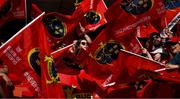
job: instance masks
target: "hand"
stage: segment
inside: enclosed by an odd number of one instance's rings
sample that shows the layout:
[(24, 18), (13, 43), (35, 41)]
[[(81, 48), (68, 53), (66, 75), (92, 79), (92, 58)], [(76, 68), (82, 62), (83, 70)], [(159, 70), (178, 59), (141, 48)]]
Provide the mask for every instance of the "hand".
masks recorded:
[(142, 51), (142, 53), (147, 54), (147, 52), (148, 52), (146, 48), (143, 48)]
[(3, 77), (4, 81), (5, 79), (6, 85), (11, 86), (14, 84), (12, 82), (6, 74), (4, 74)]
[(166, 64), (165, 67), (171, 69), (176, 69), (180, 67), (177, 65), (170, 64)]

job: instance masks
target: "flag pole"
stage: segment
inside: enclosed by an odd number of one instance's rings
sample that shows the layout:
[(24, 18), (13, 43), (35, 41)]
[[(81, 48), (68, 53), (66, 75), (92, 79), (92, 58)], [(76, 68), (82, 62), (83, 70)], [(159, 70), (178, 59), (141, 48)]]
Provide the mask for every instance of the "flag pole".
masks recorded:
[(161, 63), (154, 60), (149, 60), (151, 59), (147, 58), (135, 53), (122, 49), (120, 49), (121, 51), (134, 55), (142, 58), (153, 62), (161, 65), (162, 66), (163, 66), (165, 65)]
[(1, 46), (0, 45), (0, 49), (8, 43), (14, 38), (17, 36), (28, 27), (37, 20), (45, 14), (45, 12), (44, 12), (38, 16), (28, 24), (25, 26), (20, 30), (13, 36)]
[(142, 49), (144, 48), (141, 43), (137, 37), (135, 37), (137, 41)]
[(90, 10), (92, 10), (93, 6), (93, 2), (94, 4), (93, 0), (90, 0)]
[(72, 46), (74, 44), (71, 44), (67, 46), (57, 50), (51, 53), (51, 55), (52, 55), (65, 49)]

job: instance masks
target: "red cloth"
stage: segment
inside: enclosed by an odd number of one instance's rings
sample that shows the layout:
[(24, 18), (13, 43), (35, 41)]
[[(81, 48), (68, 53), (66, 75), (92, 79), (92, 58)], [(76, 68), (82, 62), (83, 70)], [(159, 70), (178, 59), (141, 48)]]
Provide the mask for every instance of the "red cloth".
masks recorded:
[(31, 13), (30, 13), (32, 18), (34, 19), (35, 18), (43, 12), (38, 8), (39, 7), (35, 4), (32, 4), (31, 7)]
[[(80, 2), (80, 6), (79, 8), (78, 6), (76, 10), (80, 10), (81, 8), (82, 12), (83, 10), (82, 15), (78, 13), (79, 19), (80, 17), (80, 24), (78, 30), (79, 28), (78, 34), (81, 35), (83, 34), (81, 32), (85, 32), (85, 33), (89, 32), (94, 31), (99, 27), (107, 23), (105, 18), (104, 13), (105, 13), (107, 9), (103, 0), (84, 0), (81, 4)], [(88, 5), (87, 6), (83, 6), (86, 4), (88, 3)], [(79, 11), (75, 11), (76, 14)], [(85, 29), (82, 31), (81, 28)]]
[[(53, 12), (51, 13), (46, 14), (46, 15), (43, 20), (44, 20), (45, 26), (46, 32), (47, 30), (47, 35), (49, 40), (50, 46), (52, 51), (54, 51), (58, 49), (64, 44), (66, 45), (64, 46), (71, 44), (75, 38), (74, 34), (75, 35), (74, 31), (76, 26), (77, 26), (78, 22), (78, 21), (74, 19), (73, 20), (71, 16), (67, 15), (60, 14), (60, 13)], [(51, 31), (50, 28), (54, 28), (52, 29), (56, 30), (55, 27), (56, 26), (60, 26), (60, 29), (62, 30), (59, 30), (60, 32), (58, 37), (55, 32)]]
[[(161, 26), (163, 29), (167, 26), (165, 25), (168, 25), (168, 23), (170, 23), (173, 18), (180, 12), (180, 8), (178, 7), (174, 9), (170, 9), (166, 10), (165, 14), (162, 16), (161, 21)], [(167, 23), (166, 24), (166, 22), (167, 22)]]
[(0, 18), (0, 27), (4, 24), (8, 22), (16, 19), (21, 19), (19, 20), (24, 19), (25, 19), (25, 1), (23, 0), (8, 0), (10, 1), (10, 5), (11, 7), (9, 11), (4, 15), (2, 16), (4, 17)]
[(1, 0), (0, 3), (0, 9), (2, 9), (6, 4), (8, 0)]
[(84, 67), (82, 64), (83, 60), (86, 58), (85, 54), (86, 56), (86, 52), (84, 50), (80, 50), (80, 52), (76, 55), (73, 53), (69, 51), (69, 49), (65, 51), (60, 55), (56, 58), (55, 57), (56, 68), (57, 68), (59, 73), (67, 74), (72, 75), (78, 74), (80, 73), (80, 69), (81, 71)]
[[(112, 31), (121, 33), (122, 35), (125, 31), (126, 32), (133, 29), (141, 23), (144, 22), (156, 19), (160, 17), (164, 14), (165, 10), (163, 2), (163, 0), (159, 0), (158, 2), (153, 2), (151, 1), (153, 0), (149, 0), (147, 1), (152, 3), (150, 3), (147, 4), (147, 10), (143, 10), (146, 9), (141, 6), (142, 7), (133, 6), (132, 9), (130, 5), (134, 5), (133, 4), (125, 5), (129, 3), (126, 2), (130, 2), (132, 3), (136, 1), (118, 0), (114, 3), (114, 4), (110, 6), (110, 7), (105, 14), (105, 16), (108, 22), (112, 22), (109, 24), (114, 24)], [(131, 11), (126, 11), (128, 9)], [(135, 8), (133, 7), (137, 7), (137, 9)]]
[(171, 42), (178, 43), (176, 42), (180, 41), (180, 37), (174, 37), (170, 38), (169, 42)]
[(39, 17), (39, 18), (35, 20), (30, 24), (21, 30), (1, 47), (0, 52), (0, 56), (3, 61), (8, 67), (9, 74), (17, 75), (15, 76), (19, 78), (13, 78), (15, 77), (13, 76), (9, 76), (12, 81), (17, 81), (17, 79), (21, 82), (24, 81), (28, 83), (30, 87), (29, 89), (36, 95), (39, 95), (40, 93), (40, 89), (38, 72), (40, 72), (36, 69), (39, 68), (38, 61), (38, 52), (39, 44), (40, 44), (38, 40), (39, 38), (39, 34), (42, 33), (40, 27), (42, 23), (41, 22), (42, 17)]
[[(110, 83), (116, 82), (116, 84), (118, 84), (125, 83), (142, 79), (144, 79), (142, 75), (145, 75), (143, 74), (147, 72), (146, 71), (142, 72), (144, 70), (152, 71), (158, 69), (162, 68), (161, 64), (156, 63), (147, 59), (145, 59), (141, 57), (125, 51), (121, 51), (120, 49), (118, 56), (118, 58), (111, 61), (112, 62), (103, 63), (99, 62), (99, 61), (97, 58), (93, 57), (87, 57), (87, 59), (85, 62), (85, 70), (87, 73), (88, 74), (95, 78), (99, 80), (97, 83), (103, 87)], [(99, 59), (103, 58), (104, 60), (108, 58), (101, 57)], [(152, 72), (152, 74), (150, 73), (152, 76), (153, 74)], [(104, 55), (105, 57), (105, 54)]]
[(108, 93), (106, 97), (105, 95), (105, 98), (136, 98), (136, 91), (135, 87), (131, 86), (129, 86), (125, 85), (127, 86), (113, 87), (112, 87), (108, 89)]
[(166, 82), (162, 82), (158, 81), (160, 82), (151, 81), (151, 83), (150, 81), (147, 85), (146, 84), (140, 92), (139, 94), (140, 96), (138, 97), (143, 98), (172, 98), (174, 93), (173, 90), (172, 84), (170, 84)]
[(48, 35), (45, 31), (44, 24), (43, 26), (42, 20), (40, 25), (39, 23), (39, 28), (37, 29), (41, 32), (38, 35), (39, 37), (38, 41), (42, 43), (39, 45), (40, 49), (40, 58), (41, 74), (41, 97), (44, 98), (64, 98), (64, 95), (62, 87), (60, 83), (60, 79), (55, 69), (54, 65), (54, 61), (51, 55), (50, 56), (51, 52), (50, 45), (48, 41)]
[(140, 38), (149, 38), (152, 33), (154, 32), (158, 33), (158, 31), (154, 28), (153, 24), (152, 26), (150, 22), (144, 22), (146, 23), (142, 24), (135, 29), (137, 29), (136, 36)]

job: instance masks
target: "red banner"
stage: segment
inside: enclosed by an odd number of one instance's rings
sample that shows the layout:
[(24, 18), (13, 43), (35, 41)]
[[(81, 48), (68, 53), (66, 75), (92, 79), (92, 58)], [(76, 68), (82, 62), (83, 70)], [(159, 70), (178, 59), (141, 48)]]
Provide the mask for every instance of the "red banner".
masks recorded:
[(51, 55), (50, 43), (48, 41), (48, 35), (45, 31), (45, 29), (43, 23), (41, 23), (40, 26), (39, 30), (42, 31), (38, 34), (39, 36), (39, 42), (41, 42), (40, 45), (40, 58), (41, 74), (41, 97), (46, 98), (64, 98), (64, 95), (62, 87), (60, 83), (60, 79), (55, 69), (55, 64), (53, 59)]
[(68, 45), (72, 43), (72, 42), (75, 38), (74, 33), (75, 27), (76, 27), (78, 23), (77, 20), (74, 20), (70, 17), (72, 16), (64, 15), (59, 13), (53, 12), (55, 13), (50, 13), (46, 15), (43, 19), (43, 21), (45, 25), (48, 37), (49, 40), (48, 40), (51, 45), (50, 48), (51, 46), (52, 51), (54, 51), (58, 49), (59, 49), (60, 46), (61, 48)]
[(24, 19), (25, 19), (25, 0), (6, 0), (9, 1), (5, 3), (7, 4), (5, 4), (3, 9), (4, 9), (5, 12), (1, 13), (3, 14), (0, 18), (0, 27), (4, 24), (8, 22), (16, 19), (21, 19), (19, 20)]
[(152, 26), (150, 22), (145, 22), (141, 24), (135, 29), (137, 29), (136, 34), (137, 37), (142, 38), (149, 38), (151, 34), (155, 32), (158, 33), (158, 32), (153, 26), (153, 24)]
[(42, 12), (38, 7), (36, 4), (32, 4), (31, 7), (31, 13), (30, 11), (31, 17), (32, 19), (36, 18), (36, 17), (42, 13)]
[(149, 21), (155, 19), (156, 19), (164, 14), (165, 10), (165, 8), (162, 0), (158, 0), (157, 2), (154, 2), (154, 0), (150, 0), (142, 1), (142, 2), (139, 0), (134, 1), (132, 0), (117, 0), (107, 11), (105, 15), (106, 19), (107, 17), (108, 22), (112, 20), (111, 25), (114, 25), (112, 29), (112, 31), (114, 31), (118, 33), (122, 33), (129, 30), (133, 29), (138, 25), (143, 22)]
[(100, 51), (95, 53), (98, 56), (93, 57), (90, 55), (92, 57), (87, 57), (87, 59), (85, 62), (85, 67), (86, 72), (97, 79), (98, 79), (97, 82), (99, 85), (104, 87), (126, 83), (137, 80), (144, 79), (143, 77), (148, 73), (150, 73), (146, 75), (155, 75), (156, 73), (155, 74), (147, 72), (148, 71), (146, 70), (151, 71), (162, 68), (161, 64), (147, 59), (140, 56), (136, 54), (122, 50), (119, 50), (118, 56), (115, 58), (113, 57), (116, 57), (110, 54), (104, 52), (108, 51), (105, 49), (102, 50), (105, 51), (101, 53)]
[[(12, 74), (16, 75), (20, 81), (20, 82), (24, 82), (28, 84), (26, 85), (29, 85), (29, 88), (31, 91), (35, 96), (39, 96), (40, 95), (40, 91), (39, 78), (40, 74), (39, 57), (39, 44), (40, 44), (38, 40), (39, 39), (39, 35), (42, 31), (40, 27), (41, 27), (41, 21), (43, 14), (42, 14), (39, 16), (27, 25), (16, 34), (9, 40), (3, 45), (1, 46), (0, 51), (0, 56), (4, 63), (8, 66), (9, 70), (9, 73)], [(10, 79), (14, 79), (15, 78), (10, 76)]]
[(161, 27), (163, 30), (166, 26), (167, 25), (171, 22), (174, 17), (180, 12), (180, 8), (179, 7), (175, 9), (170, 9), (166, 10), (166, 12), (165, 13), (161, 19)]
[[(84, 11), (82, 12), (84, 12), (82, 16), (78, 16), (83, 18), (80, 19), (79, 27), (80, 31), (77, 33), (81, 33), (78, 35), (82, 35), (81, 32), (83, 32), (84, 34), (84, 32), (88, 33), (89, 32), (94, 31), (99, 27), (107, 23), (106, 18), (105, 20), (104, 13), (105, 13), (107, 9), (103, 0), (85, 0), (84, 3), (85, 1), (89, 3), (88, 7), (89, 7), (88, 9), (84, 10), (84, 8), (81, 8)], [(84, 4), (83, 2), (79, 5)], [(76, 10), (80, 9), (80, 8), (76, 8), (78, 9)], [(87, 9), (87, 6), (83, 6), (86, 7)]]

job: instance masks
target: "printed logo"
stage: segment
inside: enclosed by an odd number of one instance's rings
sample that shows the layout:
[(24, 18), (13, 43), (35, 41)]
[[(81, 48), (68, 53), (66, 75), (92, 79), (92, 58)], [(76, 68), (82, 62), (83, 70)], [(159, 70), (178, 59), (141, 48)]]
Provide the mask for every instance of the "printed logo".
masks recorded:
[(59, 17), (53, 16), (48, 16), (44, 18), (43, 21), (48, 29), (49, 34), (53, 37), (56, 38), (60, 39), (61, 38), (65, 36), (67, 32), (67, 29), (65, 23), (58, 18)]
[(96, 13), (98, 12), (92, 11), (87, 12), (84, 16), (86, 21), (90, 24), (95, 24), (99, 22), (101, 18), (100, 14)]
[(152, 6), (153, 5), (152, 0), (123, 0), (120, 4), (120, 5), (126, 12), (131, 14), (136, 15), (142, 14), (149, 10)]
[(56, 83), (59, 83), (60, 80), (55, 69), (54, 65), (54, 61), (52, 57), (50, 56), (45, 56), (44, 59), (45, 62), (47, 62), (48, 74), (50, 79), (49, 79), (45, 82), (48, 84)]
[(117, 59), (118, 57), (118, 56), (120, 49), (124, 49), (124, 46), (112, 40), (109, 41), (105, 44), (100, 44), (100, 46), (96, 51), (94, 56), (92, 57), (100, 64), (110, 64), (112, 61)]
[(28, 54), (28, 62), (32, 69), (40, 76), (41, 74), (40, 61), (39, 55), (40, 51), (38, 48), (34, 48), (30, 50)]
[(70, 98), (81, 99), (92, 99), (93, 97), (91, 93), (86, 93), (78, 92), (76, 88), (70, 87), (65, 87), (64, 89), (63, 87), (66, 97), (66, 98)]

